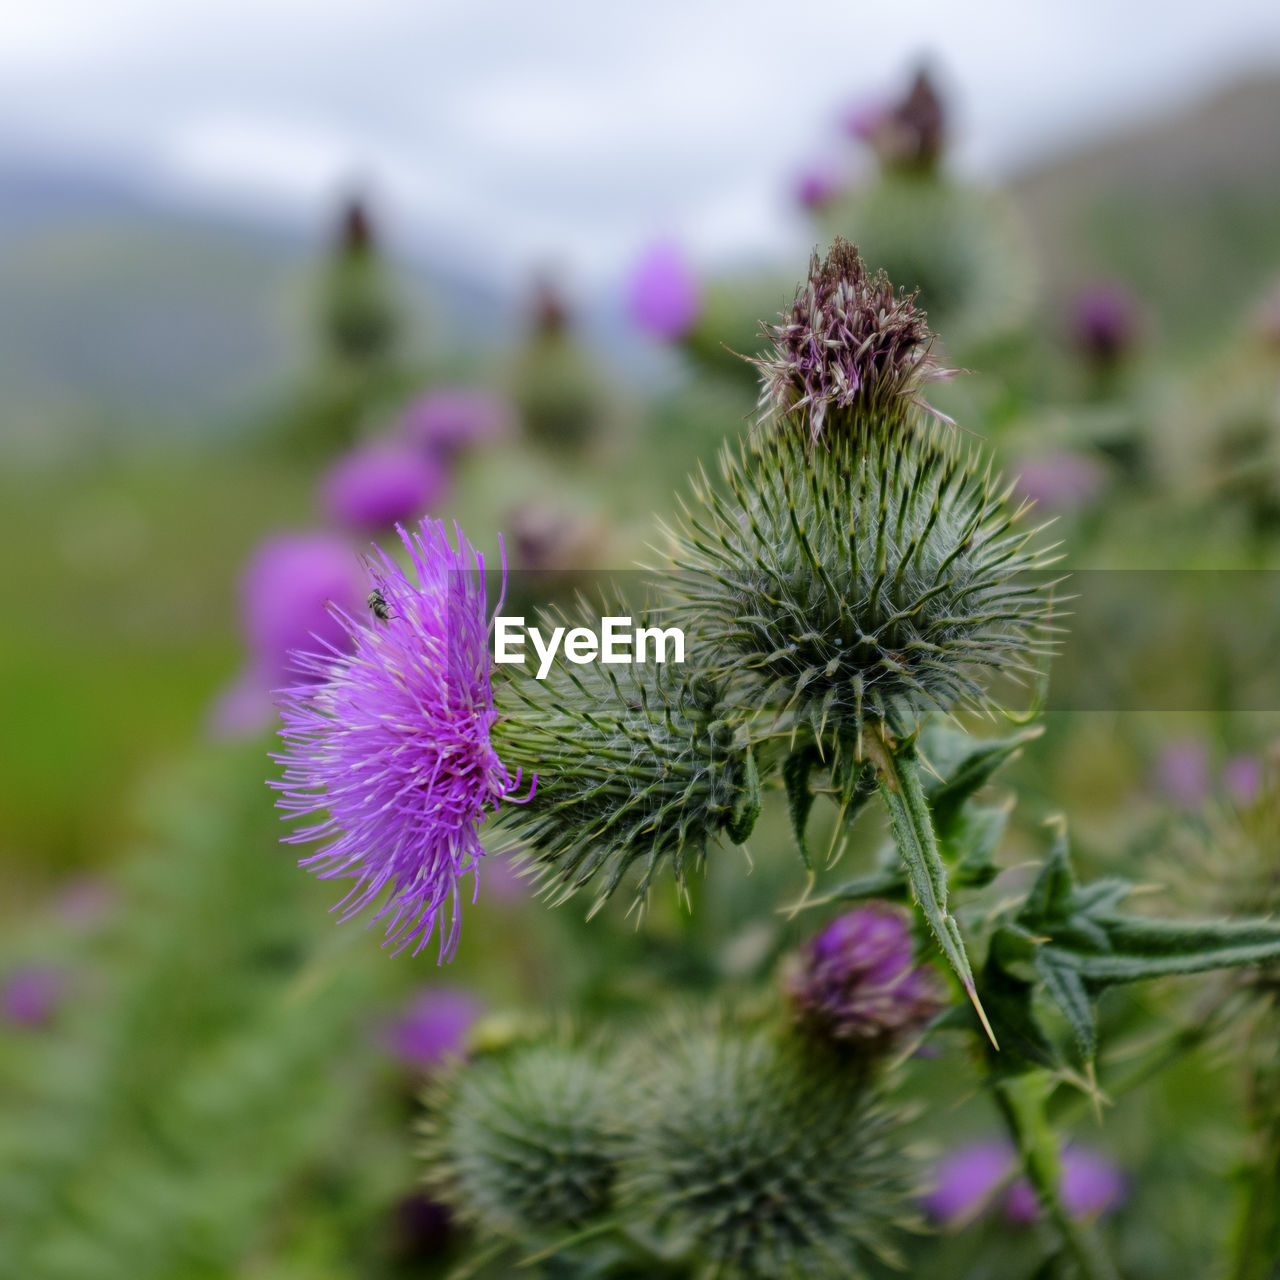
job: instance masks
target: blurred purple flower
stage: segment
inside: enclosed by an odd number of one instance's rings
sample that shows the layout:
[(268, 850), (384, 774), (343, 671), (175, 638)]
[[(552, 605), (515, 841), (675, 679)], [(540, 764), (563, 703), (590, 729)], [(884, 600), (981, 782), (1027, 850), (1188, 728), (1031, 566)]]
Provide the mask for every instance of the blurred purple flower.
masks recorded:
[(957, 1226), (985, 1212), (991, 1207), (992, 1197), (1000, 1185), (1013, 1174), (1015, 1166), (1015, 1153), (1009, 1143), (996, 1139), (975, 1141), (960, 1147), (944, 1156), (934, 1171), (933, 1188), (924, 1198), (924, 1208), (936, 1222)]
[(237, 737), (261, 731), (270, 721), (273, 689), (297, 677), (290, 669), (290, 652), (346, 646), (347, 630), (330, 609), (330, 605), (349, 613), (363, 608), (367, 588), (363, 585), (356, 555), (344, 539), (332, 534), (292, 534), (273, 537), (261, 544), (248, 563), (241, 584), (243, 625), (249, 652), (246, 670), (218, 699), (211, 714), (211, 730), (217, 737)]
[(66, 992), (66, 976), (59, 970), (48, 967), (30, 967), (16, 970), (7, 976), (0, 987), (0, 1017), (14, 1025), (27, 1028), (43, 1027), (51, 1021)]
[(1106, 472), (1101, 464), (1088, 456), (1063, 451), (1028, 459), (1018, 465), (1016, 487), (1020, 497), (1035, 502), (1043, 514), (1050, 514), (1071, 511), (1086, 507), (1099, 495), (1106, 483)]
[[(1127, 1183), (1120, 1171), (1100, 1154), (1083, 1147), (1067, 1146), (1062, 1154), (1062, 1176), (1059, 1190), (1063, 1205), (1071, 1216), (1078, 1219), (1091, 1218), (1110, 1212), (1119, 1206), (1127, 1196)], [(1022, 1224), (1034, 1222), (1039, 1214), (1039, 1205), (1032, 1187), (1024, 1178), (1020, 1178), (1010, 1188), (1004, 1202), (1004, 1212), (1010, 1221)]]
[(113, 910), (117, 901), (117, 895), (113, 885), (100, 878), (87, 875), (68, 881), (57, 896), (56, 909), (59, 916), (68, 924), (78, 928), (89, 929), (101, 923)]
[(403, 432), (408, 443), (434, 458), (449, 458), (463, 451), (501, 441), (514, 435), (516, 423), (515, 411), (509, 401), (497, 393), (471, 387), (444, 387), (425, 394), (410, 406), (403, 419)]
[(1183, 739), (1166, 744), (1162, 749), (1156, 763), (1155, 779), (1159, 791), (1170, 801), (1181, 809), (1195, 809), (1203, 805), (1208, 797), (1210, 789), (1210, 775), (1208, 754), (1204, 744), (1195, 739)]
[(891, 118), (893, 107), (881, 98), (867, 98), (851, 105), (842, 116), (841, 123), (846, 133), (860, 141), (870, 143)]
[(384, 442), (357, 448), (340, 459), (328, 473), (322, 485), (322, 500), (327, 516), (338, 524), (358, 532), (380, 532), (421, 517), (441, 500), (448, 490), (451, 477), (442, 458), (399, 444)]
[(1256, 756), (1241, 755), (1230, 758), (1223, 767), (1222, 776), (1223, 786), (1232, 800), (1238, 805), (1246, 807), (1255, 801), (1261, 789), (1263, 777), (1263, 766)]
[(1103, 366), (1113, 365), (1130, 351), (1137, 341), (1140, 325), (1140, 308), (1134, 295), (1124, 286), (1116, 282), (1098, 282), (1083, 290), (1074, 300), (1071, 315), (1072, 334), (1077, 346), (1092, 361)]
[(802, 207), (812, 212), (817, 212), (828, 206), (843, 193), (843, 182), (834, 174), (824, 169), (811, 169), (802, 173), (796, 181), (795, 188), (796, 198)]
[(420, 1070), (435, 1066), (441, 1059), (462, 1053), (470, 1029), (480, 1015), (482, 1007), (477, 997), (460, 987), (434, 986), (425, 989), (414, 999), (404, 1014), (387, 1028), (386, 1043), (391, 1053), (407, 1066)]
[(392, 1252), (399, 1263), (438, 1261), (441, 1253), (450, 1243), (454, 1227), (453, 1220), (448, 1207), (422, 1192), (414, 1192), (404, 1197), (394, 1208)]
[(919, 1030), (945, 1006), (942, 984), (931, 966), (915, 964), (913, 937), (904, 914), (888, 904), (873, 903), (838, 916), (801, 951), (798, 962), (787, 976), (787, 990), (802, 1021), (833, 1040), (856, 1043), (868, 1048), (885, 1048), (900, 1036)]
[(439, 960), (452, 958), (460, 932), (461, 878), (470, 873), (478, 891), (478, 866), (485, 853), (477, 828), (520, 785), (494, 751), (489, 734), (497, 715), (493, 699), (483, 558), (455, 525), (453, 546), (443, 523), (425, 519), (416, 532), (400, 531), (412, 567), (407, 571), (381, 549), (372, 567), (389, 611), (386, 620), (342, 614), (344, 633), (338, 646), (295, 655), (307, 679), (286, 692), (282, 703), (284, 751), (275, 757), (285, 768), (277, 805), (293, 818), (320, 813), (319, 819), (285, 837), (288, 842), (324, 841), (322, 849), (300, 861), (321, 878), (353, 879), (355, 884), (340, 904), (344, 921), (373, 904), (373, 920), (386, 920), (388, 945), (420, 953), (439, 924)]
[(670, 342), (683, 337), (696, 323), (701, 307), (701, 290), (693, 270), (681, 249), (674, 242), (661, 241), (645, 250), (633, 267), (628, 287), (627, 303), (631, 319), (641, 331)]

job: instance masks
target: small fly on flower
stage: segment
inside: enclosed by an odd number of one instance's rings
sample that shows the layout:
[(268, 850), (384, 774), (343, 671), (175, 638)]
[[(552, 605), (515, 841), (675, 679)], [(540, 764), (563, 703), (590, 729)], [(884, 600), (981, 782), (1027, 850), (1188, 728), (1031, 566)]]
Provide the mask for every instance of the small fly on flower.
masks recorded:
[(392, 617), (386, 598), (380, 588), (373, 588), (367, 598), (367, 606), (377, 619), (386, 622)]

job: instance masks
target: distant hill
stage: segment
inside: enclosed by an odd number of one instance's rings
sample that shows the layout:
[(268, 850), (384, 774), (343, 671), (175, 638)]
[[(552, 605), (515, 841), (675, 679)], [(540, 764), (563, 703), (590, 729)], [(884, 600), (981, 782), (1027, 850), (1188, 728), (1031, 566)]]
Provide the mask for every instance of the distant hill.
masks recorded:
[(1150, 303), (1160, 322), (1163, 339), (1177, 349), (1215, 341), (1224, 324), (1229, 330), (1280, 273), (1280, 76), (1245, 81), (1177, 115), (1147, 124), (1025, 172), (1013, 188), (1040, 249), (1051, 299), (1062, 299), (1091, 277), (1114, 275), (1131, 282)]
[[(0, 451), (56, 454), (83, 441), (193, 435), (235, 427), (288, 387), (309, 356), (308, 294), (323, 246), (321, 230), (221, 218), (164, 200), (134, 176), (62, 170), (19, 157), (0, 159)], [(1280, 77), (1246, 82), (1185, 112), (1027, 170), (1011, 184), (1044, 260), (1051, 308), (1093, 276), (1118, 276), (1131, 282), (1151, 304), (1164, 339), (1178, 349), (1217, 340), (1280, 272)], [(510, 329), (514, 303), (449, 259), (421, 247), (398, 266), (406, 306), (434, 343), (470, 333), (487, 340)], [(624, 352), (628, 340), (607, 307), (597, 305), (585, 315), (602, 346)]]

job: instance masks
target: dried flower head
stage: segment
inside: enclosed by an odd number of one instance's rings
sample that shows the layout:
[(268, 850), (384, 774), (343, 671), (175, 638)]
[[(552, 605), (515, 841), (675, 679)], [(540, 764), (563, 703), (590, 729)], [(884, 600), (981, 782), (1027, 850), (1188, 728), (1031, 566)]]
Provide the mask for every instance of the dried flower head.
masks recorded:
[(651, 1070), (636, 1070), (644, 1093), (633, 1129), (618, 1195), (625, 1209), (646, 1223), (654, 1223), (672, 1251), (687, 1251), (710, 1275), (847, 1280), (864, 1275), (863, 1263), (893, 1258), (893, 1234), (914, 1219), (911, 1198), (915, 1173), (895, 1133), (896, 1117), (880, 1107), (870, 1092), (857, 1086), (840, 1060), (811, 1046), (781, 1041), (763, 1031), (694, 1026), (659, 1042)]
[(799, 1020), (822, 1036), (870, 1052), (885, 1051), (906, 1036), (919, 1031), (946, 1006), (945, 992), (934, 969), (916, 963), (913, 939), (906, 914), (889, 904), (873, 903), (838, 916), (805, 947), (787, 977), (787, 989)]
[(496, 715), (490, 682), (489, 617), (486, 606), (483, 559), (455, 527), (455, 548), (441, 522), (424, 520), (416, 533), (400, 532), (411, 566), (408, 572), (381, 549), (372, 563), (375, 584), (386, 604), (386, 618), (335, 613), (351, 639), (351, 653), (335, 646), (295, 658), (303, 680), (283, 694), (284, 779), (273, 784), (281, 793), (278, 806), (294, 817), (323, 812), (323, 818), (285, 837), (291, 842), (324, 841), (324, 847), (301, 862), (322, 877), (356, 881), (341, 905), (344, 920), (379, 900), (373, 919), (386, 921), (389, 944), (421, 952), (439, 922), (441, 960), (451, 957), (459, 937), (461, 877), (477, 873), (484, 851), (477, 830), (483, 819), (520, 786), (520, 776), (509, 772), (489, 740)]
[(527, 1245), (529, 1235), (575, 1227), (609, 1207), (620, 1143), (614, 1110), (616, 1086), (599, 1051), (557, 1043), (523, 1044), (483, 1057), (440, 1079), (428, 1094), (423, 1147), (428, 1187), (460, 1217), (490, 1235), (509, 1236)]
[(933, 335), (912, 296), (896, 291), (883, 271), (871, 275), (856, 247), (837, 236), (825, 260), (812, 254), (808, 281), (798, 289), (791, 311), (777, 324), (763, 327), (773, 349), (754, 361), (762, 375), (760, 405), (763, 415), (802, 422), (815, 443), (839, 430), (865, 429), (873, 421), (881, 430), (902, 426), (913, 409), (934, 413), (919, 395), (924, 385), (950, 376), (931, 357)]
[(536, 868), (545, 891), (561, 901), (599, 875), (597, 906), (612, 894), (631, 867), (640, 867), (635, 900), (642, 903), (656, 873), (668, 863), (679, 888), (704, 864), (708, 843), (722, 832), (738, 843), (747, 837), (759, 809), (759, 785), (740, 713), (726, 702), (724, 686), (690, 666), (640, 662), (619, 666), (555, 667), (545, 680), (521, 679), (506, 688), (501, 739), (504, 754), (511, 762), (536, 766), (540, 784), (530, 803), (510, 813), (505, 824), (524, 846), (523, 854)]

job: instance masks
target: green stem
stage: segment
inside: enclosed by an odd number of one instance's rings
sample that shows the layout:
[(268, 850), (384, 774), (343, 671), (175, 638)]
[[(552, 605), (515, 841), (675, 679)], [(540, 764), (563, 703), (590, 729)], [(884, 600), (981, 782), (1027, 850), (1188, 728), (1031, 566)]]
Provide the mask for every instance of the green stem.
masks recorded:
[(932, 818), (914, 760), (914, 749), (892, 746), (879, 726), (867, 733), (864, 746), (877, 768), (880, 791), (888, 809), (893, 833), (916, 902), (945, 955), (962, 984), (994, 1049), (999, 1046), (979, 998), (958, 922), (948, 909), (948, 881), (946, 867), (939, 850)]
[(1119, 1280), (1118, 1275), (1093, 1233), (1069, 1214), (1058, 1192), (1061, 1184), (1061, 1160), (1056, 1136), (1047, 1118), (1045, 1103), (1053, 1088), (1053, 1080), (1045, 1072), (1032, 1072), (996, 1081), (994, 1088), (999, 1109), (1019, 1154), (1025, 1174), (1044, 1212), (1061, 1237), (1065, 1251), (1076, 1264), (1081, 1280)]

